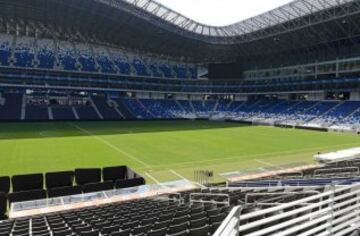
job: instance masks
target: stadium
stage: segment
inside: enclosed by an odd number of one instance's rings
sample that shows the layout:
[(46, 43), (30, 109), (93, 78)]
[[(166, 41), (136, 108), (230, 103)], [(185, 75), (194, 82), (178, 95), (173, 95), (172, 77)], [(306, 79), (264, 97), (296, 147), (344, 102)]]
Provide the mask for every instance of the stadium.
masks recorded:
[(360, 0), (294, 0), (266, 12), (226, 26), (213, 26), (198, 22), (154, 0), (0, 0), (0, 236), (216, 236), (313, 235), (360, 236)]

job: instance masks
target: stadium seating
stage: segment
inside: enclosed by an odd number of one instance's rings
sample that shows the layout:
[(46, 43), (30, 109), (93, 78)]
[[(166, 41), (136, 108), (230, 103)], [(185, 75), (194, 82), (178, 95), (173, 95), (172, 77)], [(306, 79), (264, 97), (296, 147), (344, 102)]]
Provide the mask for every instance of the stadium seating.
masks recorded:
[(113, 59), (115, 64), (118, 68), (119, 73), (122, 74), (126, 75), (130, 75), (132, 71), (131, 72), (131, 67), (130, 63), (129, 63), (127, 58), (120, 52), (117, 52), (113, 53)]
[(144, 178), (140, 177), (136, 177), (138, 178), (126, 179), (117, 179), (115, 182), (115, 187), (116, 189), (125, 188), (133, 187), (143, 185), (145, 184), (145, 182)]
[[(35, 38), (27, 36), (15, 36), (7, 34), (1, 34), (0, 49), (0, 66), (12, 66), (16, 67), (49, 70), (61, 70), (77, 72), (80, 71), (88, 73), (96, 73), (101, 72), (107, 74), (116, 74), (163, 78), (197, 79), (197, 69), (195, 65), (185, 65), (174, 62), (167, 62), (154, 58), (143, 57), (116, 49), (95, 45), (44, 38)], [(125, 55), (130, 54), (130, 56)]]
[(120, 112), (125, 118), (126, 119), (136, 119), (136, 117), (134, 113), (132, 113), (132, 112), (126, 105), (123, 101), (122, 99), (114, 99), (114, 102), (115, 100), (118, 106), (118, 108)]
[(31, 121), (44, 121), (49, 120), (48, 112), (48, 108), (47, 105), (33, 105), (30, 104), (26, 105), (25, 119)]
[(3, 193), (8, 194), (10, 190), (10, 177), (8, 176), (4, 176), (0, 177), (0, 193)]
[(8, 196), (9, 204), (11, 204), (17, 202), (33, 201), (34, 200), (45, 199), (47, 195), (45, 190), (41, 189), (36, 189), (38, 190), (33, 190), (16, 192), (10, 193)]
[(95, 60), (91, 54), (91, 50), (87, 45), (81, 44), (77, 44), (76, 47), (78, 55), (78, 61), (83, 72), (97, 72), (97, 70)]
[(102, 47), (94, 45), (93, 48), (97, 64), (98, 64), (100, 68), (100, 72), (104, 73), (108, 73), (113, 74), (117, 73), (114, 63), (112, 62), (110, 54), (108, 52), (107, 48)]
[(154, 118), (153, 116), (147, 108), (137, 99), (122, 99), (122, 103), (125, 107), (126, 105), (127, 110), (131, 111), (131, 113), (135, 115), (136, 118), (141, 119), (149, 119)]
[(56, 59), (55, 50), (55, 44), (53, 40), (47, 39), (38, 39), (37, 44), (37, 55), (36, 57), (39, 63), (37, 67), (43, 69), (54, 69)]
[(7, 197), (6, 193), (0, 191), (0, 221), (6, 219), (5, 213), (7, 212)]
[(76, 55), (74, 47), (72, 43), (70, 42), (60, 41), (58, 44), (59, 49), (57, 56), (60, 63), (60, 68), (64, 69), (62, 70), (72, 71), (76, 71), (78, 70), (77, 65)]
[(72, 107), (64, 106), (52, 106), (51, 109), (52, 109), (53, 119), (55, 120), (66, 121), (75, 120), (76, 118), (73, 111)]
[(11, 45), (13, 40), (13, 36), (11, 35), (5, 34), (1, 34), (0, 37), (0, 65), (3, 66), (9, 66), (10, 64), (11, 49)]
[(88, 104), (84, 105), (76, 106), (75, 109), (78, 115), (79, 119), (84, 120), (100, 120), (100, 118), (94, 109), (91, 104)]
[(122, 119), (122, 118), (119, 113), (118, 114), (114, 107), (110, 107), (107, 101), (107, 98), (103, 96), (93, 96), (91, 98), (94, 104), (97, 108), (102, 116), (105, 120), (118, 120)]
[(101, 169), (99, 168), (90, 168), (88, 169), (75, 169), (75, 180), (77, 184), (82, 186), (83, 185), (90, 183), (96, 183), (101, 181)]
[(360, 179), (355, 177), (355, 178), (350, 177), (348, 178), (329, 178), (307, 179), (293, 179), (285, 180), (287, 179), (279, 180), (275, 180), (253, 181), (249, 181), (238, 183), (233, 184), (230, 186), (243, 187), (257, 187), (264, 186), (262, 187), (273, 186), (321, 186), (330, 185), (333, 183), (344, 185), (349, 185), (360, 182)]
[(22, 94), (14, 93), (3, 93), (2, 96), (4, 100), (4, 104), (2, 106), (0, 103), (0, 120), (9, 121), (16, 121), (21, 119), (21, 112), (22, 100), (23, 96)]
[(114, 182), (117, 180), (125, 179), (127, 176), (127, 170), (126, 166), (119, 166), (115, 167), (106, 167), (102, 169), (103, 180), (106, 181), (110, 181)]
[(48, 196), (50, 198), (62, 197), (63, 196), (77, 195), (82, 193), (82, 187), (80, 186), (68, 186), (64, 187), (60, 187), (52, 188), (47, 190)]
[[(0, 235), (5, 232), (10, 235), (22, 235), (26, 232), (32, 232), (33, 235), (97, 235), (95, 236), (104, 235), (160, 235), (164, 236), (169, 235), (180, 235), (179, 233), (186, 235), (207, 236), (214, 232), (226, 215), (228, 208), (211, 204), (206, 205), (202, 204), (190, 205), (189, 203), (181, 204), (172, 200), (143, 199), (141, 200), (131, 201), (119, 204), (113, 204), (58, 213), (19, 219), (8, 221), (0, 221)], [(212, 217), (216, 209), (219, 215)]]
[[(4, 204), (18, 202), (49, 198), (74, 195), (85, 193), (104, 191), (116, 189), (140, 186), (146, 184), (145, 179), (131, 169), (126, 166), (116, 166), (114, 167), (106, 167), (102, 169), (98, 168), (78, 169), (71, 171), (51, 172), (44, 174), (37, 174), (15, 175), (11, 178), (7, 176), (0, 177), (0, 223), (2, 218), (5, 218), (4, 214), (8, 211), (6, 205), (4, 213), (2, 207)], [(73, 186), (74, 182), (74, 178), (77, 185)], [(45, 190), (44, 187), (44, 179), (45, 181)]]
[(191, 104), (190, 105), (190, 101), (184, 100), (179, 100), (178, 102), (181, 107), (184, 111), (186, 113), (194, 113), (194, 110)]
[[(67, 102), (57, 103), (50, 97), (41, 103), (37, 100), (32, 100), (26, 95), (18, 93), (1, 93), (0, 102), (0, 120), (7, 120), (11, 121), (24, 119), (30, 121), (34, 120), (38, 121), (55, 120), (121, 120), (126, 119), (130, 120), (135, 119), (192, 119), (196, 118), (225, 119), (239, 121), (296, 126), (351, 130), (353, 131), (360, 130), (360, 101), (316, 101), (269, 99), (253, 99), (246, 101), (210, 100), (184, 100), (120, 97), (110, 97), (104, 94), (91, 95), (87, 97), (70, 97), (66, 96)], [(23, 103), (27, 101), (24, 109)]]
[(106, 182), (96, 183), (88, 183), (83, 185), (83, 192), (86, 193), (96, 192), (112, 190), (114, 188), (114, 184), (113, 181), (104, 181)]
[(178, 105), (175, 100), (158, 100), (144, 99), (140, 99), (140, 102), (153, 114), (155, 118), (166, 119), (177, 118), (178, 114), (182, 112), (182, 110)]
[(46, 188), (49, 189), (63, 187), (70, 187), (73, 185), (74, 177), (74, 172), (72, 171), (63, 171), (61, 172), (50, 172), (45, 174)]
[(13, 49), (14, 56), (15, 60), (14, 66), (21, 67), (34, 67), (35, 49), (35, 40), (34, 38), (26, 37), (16, 37), (16, 43)]
[[(31, 232), (35, 235), (94, 235), (98, 236), (107, 235), (182, 235), (209, 236), (215, 232), (233, 207), (239, 205), (243, 206), (243, 214), (267, 208), (271, 206), (277, 206), (282, 203), (288, 203), (318, 194), (324, 191), (333, 183), (344, 185), (351, 185), (360, 181), (358, 176), (322, 178), (311, 178), (316, 174), (322, 174), (326, 175), (330, 172), (336, 172), (335, 176), (342, 175), (341, 166), (345, 166), (343, 170), (347, 172), (348, 164), (339, 162), (335, 165), (331, 164), (304, 171), (302, 179), (298, 178), (294, 179), (290, 177), (291, 173), (273, 177), (278, 179), (263, 179), (233, 183), (228, 187), (218, 187), (204, 188), (151, 199), (140, 199), (119, 203), (115, 203), (89, 207), (37, 216), (6, 221), (0, 221), (0, 234), (22, 235), (24, 231)], [(143, 178), (130, 179), (126, 179), (125, 166), (109, 167), (102, 170), (104, 180), (108, 178), (109, 181), (85, 184), (81, 187), (65, 187), (48, 190), (48, 197), (63, 196), (107, 190), (113, 188), (114, 179), (116, 187), (130, 187), (134, 183), (143, 184)], [(29, 199), (30, 193), (38, 200), (44, 193), (42, 189), (31, 192), (21, 192), (16, 194), (10, 194), (9, 203)], [(357, 166), (359, 162), (353, 162), (353, 165)], [(91, 173), (92, 169), (82, 173)]]
[(35, 190), (43, 189), (44, 185), (43, 174), (38, 173), (36, 174), (16, 175), (14, 175), (11, 179), (12, 184), (12, 188), (13, 192), (18, 192), (22, 191)]

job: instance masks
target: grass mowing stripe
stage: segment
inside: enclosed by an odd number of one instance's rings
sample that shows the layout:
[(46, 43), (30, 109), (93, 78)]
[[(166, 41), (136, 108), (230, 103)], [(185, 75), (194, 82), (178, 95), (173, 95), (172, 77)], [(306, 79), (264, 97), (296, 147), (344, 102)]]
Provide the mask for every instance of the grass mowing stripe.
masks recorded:
[(124, 155), (141, 164), (147, 168), (151, 167), (150, 166), (136, 157), (128, 153), (117, 147), (105, 140), (96, 135), (89, 131), (85, 129), (84, 129), (77, 125), (73, 123), (67, 123), (71, 126), (72, 126), (94, 138), (106, 145), (120, 153)]
[[(81, 122), (11, 123), (0, 124), (0, 175), (8, 175), (65, 170), (66, 169), (113, 166), (118, 165), (126, 165), (143, 174), (149, 181), (154, 181), (143, 173), (147, 172), (161, 182), (171, 181), (179, 178), (170, 169), (193, 181), (193, 172), (197, 169), (207, 169), (212, 170), (216, 173), (250, 170), (269, 166), (253, 160), (257, 159), (275, 165), (282, 165), (294, 163), (313, 163), (313, 155), (318, 152), (329, 152), (347, 148), (359, 146), (360, 142), (360, 136), (347, 134), (313, 132), (300, 130), (291, 130), (259, 126), (249, 126), (223, 122), (199, 121), (122, 121), (118, 122)], [(216, 181), (224, 181), (216, 174)]]
[[(154, 165), (150, 166), (153, 168), (170, 167), (187, 167), (187, 165), (193, 166), (191, 165), (195, 164), (210, 163), (215, 163), (226, 160), (231, 160), (236, 161), (242, 158), (266, 157), (270, 157), (278, 155), (290, 155), (304, 152), (309, 151), (321, 151), (325, 149), (350, 146), (359, 145), (358, 143), (349, 143), (347, 144), (335, 145), (316, 148), (311, 148), (297, 149), (293, 151), (292, 151), (270, 152), (250, 155), (238, 156), (227, 157), (214, 159), (210, 159), (195, 161), (184, 162), (180, 162), (175, 164), (163, 165)], [(148, 168), (149, 167), (145, 168), (137, 168), (140, 170), (144, 170)], [(250, 161), (247, 159), (245, 160), (239, 160), (245, 162), (246, 162)]]

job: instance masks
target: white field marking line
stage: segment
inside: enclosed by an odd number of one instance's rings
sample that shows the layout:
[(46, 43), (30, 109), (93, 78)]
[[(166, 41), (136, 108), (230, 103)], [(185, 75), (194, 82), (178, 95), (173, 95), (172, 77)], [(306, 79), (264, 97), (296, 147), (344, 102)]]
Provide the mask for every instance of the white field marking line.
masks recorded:
[(147, 176), (156, 183), (161, 185), (161, 183), (154, 177), (147, 172), (145, 172), (146, 177)]
[(49, 131), (48, 130), (44, 130), (44, 131), (39, 132), (39, 135), (42, 137), (47, 137), (49, 136), (45, 134)]
[[(196, 161), (183, 162), (172, 165), (155, 165), (151, 166), (152, 168), (163, 167), (182, 167), (183, 165), (199, 163), (214, 162), (225, 160), (237, 160), (241, 158), (262, 157), (272, 155), (276, 155), (287, 154), (291, 155), (307, 151), (318, 151), (324, 149), (347, 146), (358, 144), (356, 143), (350, 143), (346, 144), (336, 145), (331, 146), (327, 146), (316, 148), (309, 148), (299, 149), (292, 151), (272, 152), (257, 154), (252, 155), (236, 156), (222, 158), (216, 159), (212, 159)], [(249, 162), (254, 160), (239, 160), (242, 162)], [(137, 168), (140, 170), (147, 169), (145, 168)], [(190, 168), (188, 167), (183, 167), (186, 168)]]
[(274, 167), (279, 167), (275, 165), (268, 162), (263, 161), (258, 159), (254, 159), (254, 161), (259, 162), (257, 163), (263, 164), (267, 166)]
[(170, 172), (182, 179), (186, 180), (190, 182), (200, 186), (200, 187), (205, 188), (205, 186), (200, 184), (200, 183), (193, 181), (188, 180), (188, 179), (181, 175), (177, 172), (171, 169), (170, 168)]
[(140, 160), (134, 156), (126, 152), (114, 145), (105, 140), (93, 133), (85, 129), (84, 129), (77, 125), (72, 123), (69, 123), (69, 125), (70, 125), (85, 133), (101, 142), (106, 145), (110, 147), (116, 151), (120, 153), (137, 162), (141, 164), (147, 168), (151, 167), (150, 166), (144, 162)]
[(185, 180), (189, 180), (187, 179), (186, 178), (175, 171), (171, 169), (170, 168), (170, 172), (177, 176), (178, 177)]

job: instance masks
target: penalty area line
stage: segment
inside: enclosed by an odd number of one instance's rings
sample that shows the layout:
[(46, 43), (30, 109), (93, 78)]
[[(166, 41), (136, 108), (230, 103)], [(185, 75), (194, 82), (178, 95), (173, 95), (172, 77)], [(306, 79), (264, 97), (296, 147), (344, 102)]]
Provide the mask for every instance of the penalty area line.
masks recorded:
[(189, 180), (187, 179), (186, 178), (175, 171), (171, 169), (170, 168), (170, 172), (177, 176), (178, 177), (185, 180)]
[(255, 159), (253, 160), (259, 163), (267, 166), (279, 168), (279, 167), (275, 165), (268, 162), (263, 161), (258, 159)]
[(161, 185), (161, 183), (154, 177), (147, 172), (144, 172), (147, 177), (148, 177), (156, 183)]
[(89, 131), (73, 123), (67, 123), (71, 126), (74, 127), (84, 133), (94, 138), (118, 152), (139, 163), (146, 167), (147, 168), (151, 167), (150, 166), (144, 162), (140, 160), (134, 156), (126, 152), (114, 145), (110, 143), (104, 139)]
[(188, 179), (181, 175), (177, 172), (174, 170), (170, 169), (169, 171), (173, 174), (180, 178), (190, 182), (194, 184), (198, 185), (203, 188), (205, 188), (205, 186), (197, 182), (188, 180)]

